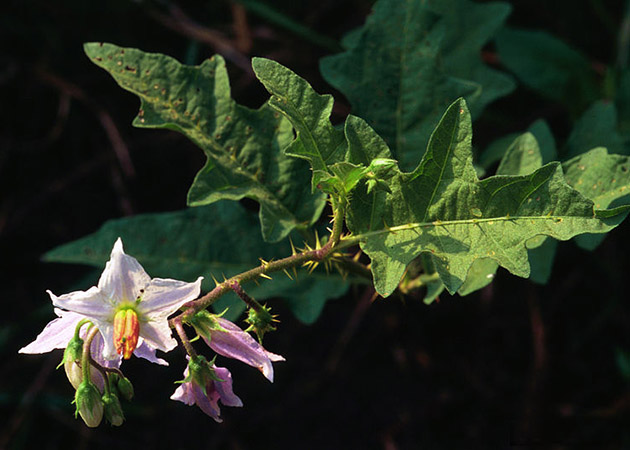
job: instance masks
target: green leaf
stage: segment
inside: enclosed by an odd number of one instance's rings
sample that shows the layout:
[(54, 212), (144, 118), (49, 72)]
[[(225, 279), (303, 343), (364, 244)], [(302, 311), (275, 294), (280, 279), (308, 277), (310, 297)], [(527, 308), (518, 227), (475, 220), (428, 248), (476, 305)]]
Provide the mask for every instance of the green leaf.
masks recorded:
[(493, 259), (487, 258), (481, 258), (475, 260), (468, 271), (465, 281), (457, 291), (459, 295), (464, 296), (483, 288), (489, 284), (494, 280), (498, 265)]
[[(528, 132), (516, 138), (508, 148), (503, 157), (496, 172), (497, 175), (527, 175), (542, 167), (543, 161), (553, 159), (555, 155), (555, 143), (548, 127), (544, 121), (537, 121), (529, 127), (533, 132)], [(551, 274), (557, 242), (544, 236), (538, 236), (527, 241), (528, 257), (531, 269), (530, 277), (535, 283), (543, 284), (547, 282)], [(491, 282), (498, 267), (497, 262), (491, 259), (481, 259), (475, 261), (469, 272), (465, 282), (458, 292), (463, 295), (485, 286)], [(544, 154), (535, 136), (534, 131), (541, 137), (544, 147)]]
[[(557, 159), (557, 151), (554, 137), (546, 121), (539, 119), (531, 124), (528, 130), (536, 139), (542, 160), (542, 165)], [(495, 140), (482, 152), (478, 162), (486, 171), (494, 164), (502, 159), (508, 149), (520, 135), (517, 133), (512, 133)], [(523, 173), (504, 173), (514, 175)]]
[(255, 111), (235, 103), (230, 96), (230, 86), (223, 58), (215, 56), (194, 67), (183, 65), (168, 56), (143, 52), (135, 49), (123, 48), (111, 44), (87, 43), (84, 50), (95, 64), (108, 71), (121, 87), (139, 96), (141, 101), (140, 111), (133, 123), (137, 127), (173, 129), (185, 135), (203, 150), (207, 158), (206, 164), (197, 175), (189, 192), (188, 205), (195, 206), (209, 204), (222, 199), (237, 200), (247, 197), (260, 203), (260, 222), (264, 239), (273, 242), (283, 239), (295, 228), (305, 229), (318, 219), (325, 204), (324, 197), (319, 193), (314, 195), (302, 181), (308, 173), (308, 166), (304, 162), (285, 156), (281, 150), (293, 140), (291, 125), (267, 104)]
[(287, 117), (295, 129), (297, 136), (284, 151), (288, 155), (307, 160), (313, 169), (312, 188), (313, 192), (324, 175), (328, 170), (328, 166), (344, 160), (346, 149), (343, 131), (334, 128), (329, 120), (333, 104), (333, 98), (329, 95), (319, 95), (313, 89), (310, 84), (287, 68), (274, 61), (262, 58), (254, 58), (252, 64), (255, 74), (272, 96), (269, 100), (269, 104)]
[[(602, 210), (630, 204), (630, 157), (621, 155), (609, 154), (606, 148), (599, 147), (565, 162), (563, 166), (567, 183), (594, 202), (596, 210)], [(577, 244), (584, 249), (592, 250), (598, 246), (603, 239), (603, 235), (586, 235), (576, 237)]]
[(558, 39), (545, 32), (505, 28), (497, 35), (496, 44), (501, 63), (514, 73), (521, 82), (530, 88), (551, 99), (562, 103), (574, 111), (581, 111), (599, 96), (598, 88), (595, 75), (587, 58), (579, 52)]
[(577, 156), (596, 147), (606, 147), (612, 153), (622, 154), (626, 153), (621, 136), (617, 133), (617, 115), (615, 107), (613, 103), (604, 101), (598, 101), (593, 104), (576, 122), (567, 142), (567, 157), (569, 158)]
[(356, 188), (348, 211), (348, 226), (371, 260), (376, 290), (385, 297), (395, 290), (408, 263), (424, 251), (432, 255), (438, 274), (449, 292), (456, 292), (462, 285), (473, 262), (481, 258), (491, 258), (515, 275), (526, 277), (530, 274), (526, 243), (535, 236), (544, 235), (564, 240), (585, 232), (602, 233), (610, 230), (620, 222), (627, 207), (605, 211), (596, 217), (592, 202), (565, 183), (559, 163), (550, 163), (526, 176), (495, 176), (479, 181), (472, 164), (470, 115), (464, 100), (460, 99), (450, 106), (432, 135), (428, 148), (419, 166), (411, 173), (398, 173), (388, 181), (392, 194), (378, 192), (368, 195), (363, 185)]
[[(529, 262), (531, 266), (530, 279), (535, 283), (543, 285), (549, 281), (551, 274), (558, 244), (558, 240), (542, 237), (540, 244), (535, 247), (532, 247), (532, 241), (539, 238), (534, 238), (527, 243), (528, 247)], [(600, 237), (604, 235), (596, 235)]]
[(510, 78), (485, 66), (479, 58), (481, 49), (503, 22), (510, 9), (506, 3), (490, 3), (482, 5), (460, 0), (416, 1), (381, 0), (375, 3), (373, 11), (362, 28), (353, 32), (342, 41), (347, 52), (321, 59), (320, 70), (325, 79), (347, 97), (352, 106), (354, 114), (364, 118), (388, 144), (402, 169), (409, 169), (415, 166), (421, 157), (430, 135), (445, 108), (458, 97), (465, 96), (472, 106), (474, 114), (478, 114), (491, 101), (510, 92), (514, 87)]
[(516, 139), (508, 149), (501, 161), (497, 170), (497, 175), (524, 175), (529, 174), (541, 167), (542, 167), (542, 156), (536, 139), (532, 133), (527, 132)]
[[(260, 265), (259, 256), (269, 260), (290, 255), (292, 250), (287, 242), (272, 245), (263, 241), (260, 237), (256, 218), (237, 203), (229, 202), (220, 202), (212, 205), (174, 212), (142, 215), (108, 221), (96, 232), (78, 240), (61, 246), (43, 255), (46, 261), (87, 264), (103, 268), (108, 259), (114, 242), (118, 237), (122, 237), (126, 253), (138, 259), (152, 277), (164, 277), (191, 281), (200, 276), (205, 276), (202, 287), (206, 292), (214, 287), (212, 277), (221, 280)], [(274, 297), (287, 298), (289, 306), (300, 320), (310, 323), (317, 318), (326, 300), (343, 295), (349, 284), (338, 276), (315, 272), (310, 276), (304, 271), (299, 271), (297, 281), (291, 281), (284, 273), (273, 274), (273, 281), (263, 281), (258, 284), (246, 285), (247, 292), (256, 299), (262, 300)], [(217, 306), (220, 311), (226, 306), (236, 305), (236, 313), (243, 310), (242, 302), (231, 294)]]

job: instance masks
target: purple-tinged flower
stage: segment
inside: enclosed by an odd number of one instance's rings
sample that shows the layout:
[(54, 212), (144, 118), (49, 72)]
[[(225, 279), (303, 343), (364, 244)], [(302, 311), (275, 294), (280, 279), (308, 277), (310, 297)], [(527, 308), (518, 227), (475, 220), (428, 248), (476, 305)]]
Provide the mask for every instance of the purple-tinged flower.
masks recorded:
[(88, 319), (99, 329), (103, 342), (102, 357), (107, 360), (119, 361), (121, 354), (126, 360), (133, 354), (159, 364), (168, 364), (155, 356), (156, 349), (167, 352), (178, 346), (168, 323), (168, 317), (186, 303), (197, 298), (200, 292), (202, 276), (192, 283), (168, 279), (150, 278), (136, 259), (124, 253), (122, 242), (120, 237), (115, 244), (110, 257), (96, 287), (91, 288), (87, 291), (79, 291), (57, 296), (48, 291), (54, 306), (60, 309), (55, 310), (59, 318), (50, 322), (34, 342), (21, 349), (20, 353), (44, 353), (56, 348), (64, 348), (72, 337), (76, 324), (82, 319)]
[(265, 350), (252, 336), (230, 321), (204, 311), (202, 311), (193, 318), (192, 323), (198, 333), (216, 354), (236, 359), (260, 370), (269, 381), (273, 382), (274, 374), (272, 362), (285, 361), (284, 357)]
[(232, 387), (232, 379), (231, 374), (228, 369), (219, 367), (212, 365), (212, 370), (216, 378), (205, 377), (205, 386), (198, 385), (197, 377), (191, 377), (188, 365), (184, 372), (185, 381), (178, 387), (170, 398), (173, 400), (180, 401), (189, 406), (195, 404), (205, 413), (218, 422), (222, 422), (220, 415), (219, 401), (226, 406), (239, 407), (243, 406), (241, 399), (234, 394)]

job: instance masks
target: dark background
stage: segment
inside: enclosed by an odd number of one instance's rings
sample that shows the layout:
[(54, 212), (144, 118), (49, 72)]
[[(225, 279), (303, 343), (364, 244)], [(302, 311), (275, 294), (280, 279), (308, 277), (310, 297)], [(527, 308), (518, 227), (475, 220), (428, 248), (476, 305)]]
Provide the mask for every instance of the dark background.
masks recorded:
[[(318, 58), (335, 52), (335, 42), (347, 31), (362, 24), (372, 5), (368, 0), (273, 1), (274, 7), (307, 31), (293, 31), (230, 2), (28, 1), (4, 1), (0, 7), (0, 301), (2, 305), (0, 336), (0, 448), (18, 449), (43, 448), (226, 448), (230, 449), (317, 448), (447, 449), (452, 448), (630, 448), (630, 304), (627, 299), (629, 223), (614, 230), (593, 254), (569, 244), (561, 244), (551, 281), (544, 288), (501, 272), (492, 286), (465, 298), (444, 296), (428, 307), (419, 298), (394, 296), (369, 303), (371, 292), (363, 286), (326, 305), (323, 316), (311, 327), (298, 323), (280, 302), (270, 302), (281, 317), (279, 331), (265, 338), (267, 349), (285, 356), (288, 362), (276, 364), (276, 383), (270, 384), (252, 368), (228, 360), (225, 364), (233, 373), (235, 392), (244, 400), (244, 408), (223, 408), (224, 424), (217, 424), (196, 408), (168, 400), (184, 367), (179, 349), (168, 355), (171, 366), (163, 369), (133, 358), (125, 370), (137, 389), (133, 403), (124, 405), (128, 421), (122, 427), (89, 429), (73, 417), (72, 390), (62, 370), (54, 371), (62, 351), (40, 356), (16, 354), (19, 348), (31, 342), (53, 315), (46, 289), (59, 293), (88, 288), (80, 280), (94, 278), (94, 272), (86, 267), (41, 263), (42, 253), (96, 230), (106, 220), (133, 214), (184, 209), (187, 189), (204, 160), (202, 152), (177, 133), (131, 128), (139, 101), (83, 56), (82, 42), (103, 41), (167, 54), (194, 65), (218, 51), (226, 56), (235, 99), (249, 106), (259, 106), (268, 95), (245, 65), (253, 54), (276, 59), (310, 81), (319, 92), (332, 92), (337, 100), (333, 120), (340, 121), (351, 110), (343, 97), (325, 84), (318, 71)], [(509, 24), (548, 31), (584, 52), (596, 67), (614, 60), (618, 28), (625, 8), (622, 1), (570, 1), (516, 0)], [(506, 133), (524, 130), (535, 118), (547, 118), (561, 143), (571, 127), (566, 109), (520, 87), (513, 94), (493, 104), (475, 124), (474, 146), (479, 149)]]

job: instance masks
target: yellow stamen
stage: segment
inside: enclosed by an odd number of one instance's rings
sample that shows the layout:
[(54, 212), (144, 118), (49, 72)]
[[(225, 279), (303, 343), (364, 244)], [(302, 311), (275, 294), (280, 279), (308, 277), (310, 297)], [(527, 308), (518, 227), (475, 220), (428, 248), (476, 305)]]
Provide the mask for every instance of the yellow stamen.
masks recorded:
[(133, 309), (122, 309), (115, 314), (114, 321), (114, 332), (113, 337), (116, 350), (118, 354), (122, 354), (124, 359), (129, 359), (131, 356), (137, 345), (139, 337), (139, 322), (137, 314)]

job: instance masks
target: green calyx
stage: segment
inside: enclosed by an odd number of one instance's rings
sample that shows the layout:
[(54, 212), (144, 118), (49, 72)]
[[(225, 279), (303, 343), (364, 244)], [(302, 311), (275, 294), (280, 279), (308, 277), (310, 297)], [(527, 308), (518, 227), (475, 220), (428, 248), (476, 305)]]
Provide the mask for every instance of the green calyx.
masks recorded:
[(82, 338), (75, 336), (69, 342), (64, 352), (63, 358), (61, 362), (57, 367), (58, 368), (67, 363), (73, 362), (81, 360), (84, 341)]
[(260, 309), (249, 308), (248, 317), (245, 321), (251, 325), (244, 331), (254, 331), (258, 338), (259, 342), (261, 342), (265, 333), (271, 331), (275, 331), (276, 327), (272, 324), (277, 321), (274, 316), (270, 312), (270, 308), (261, 305)]
[(211, 338), (211, 331), (218, 331), (227, 332), (219, 323), (217, 319), (220, 315), (211, 314), (206, 310), (202, 310), (197, 313), (190, 319), (189, 323), (194, 327), (197, 334), (203, 337), (208, 340), (212, 339)]
[(199, 355), (190, 359), (188, 365), (189, 372), (186, 378), (181, 383), (189, 382), (193, 382), (201, 388), (205, 395), (207, 395), (206, 387), (214, 381), (225, 381), (218, 377), (214, 369), (214, 357), (210, 362), (203, 356)]

